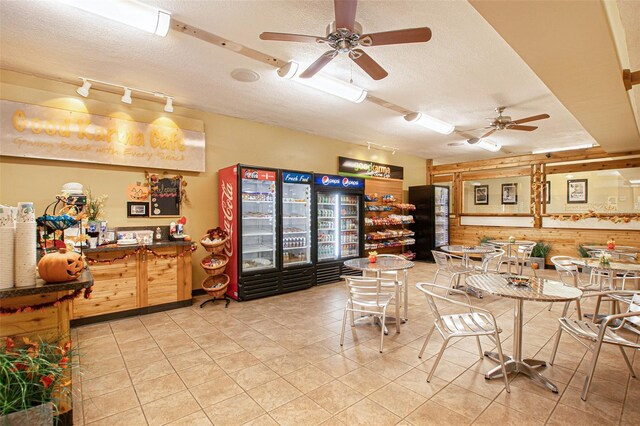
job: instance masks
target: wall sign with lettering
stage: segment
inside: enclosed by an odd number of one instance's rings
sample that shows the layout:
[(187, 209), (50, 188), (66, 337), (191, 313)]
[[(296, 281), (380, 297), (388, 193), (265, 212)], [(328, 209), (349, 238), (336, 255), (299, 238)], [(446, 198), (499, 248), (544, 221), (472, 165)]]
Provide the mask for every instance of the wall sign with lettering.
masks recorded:
[(205, 133), (181, 129), (174, 125), (165, 125), (159, 122), (147, 123), (36, 105), (0, 100), (0, 154), (6, 156), (36, 158), (105, 164), (109, 164), (170, 170), (205, 171)]
[(355, 176), (363, 178), (377, 177), (378, 178), (384, 178), (403, 179), (403, 167), (378, 163), (354, 159), (343, 157), (339, 157), (339, 173), (345, 175)]
[(181, 216), (181, 200), (182, 202), (181, 184), (182, 180), (180, 176), (172, 177), (163, 177), (153, 174), (149, 176), (150, 184), (150, 216)]

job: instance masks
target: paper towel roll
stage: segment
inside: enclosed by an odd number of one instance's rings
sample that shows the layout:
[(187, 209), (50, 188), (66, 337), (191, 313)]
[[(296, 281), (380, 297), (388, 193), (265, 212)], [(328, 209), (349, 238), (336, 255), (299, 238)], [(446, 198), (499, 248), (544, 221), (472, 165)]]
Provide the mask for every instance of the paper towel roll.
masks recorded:
[(0, 227), (0, 289), (5, 289), (14, 287), (14, 247), (15, 229), (12, 225), (11, 227)]
[(14, 248), (15, 246), (14, 261), (14, 278), (16, 287), (25, 287), (35, 285), (36, 277), (36, 258), (37, 230), (35, 222), (16, 222)]

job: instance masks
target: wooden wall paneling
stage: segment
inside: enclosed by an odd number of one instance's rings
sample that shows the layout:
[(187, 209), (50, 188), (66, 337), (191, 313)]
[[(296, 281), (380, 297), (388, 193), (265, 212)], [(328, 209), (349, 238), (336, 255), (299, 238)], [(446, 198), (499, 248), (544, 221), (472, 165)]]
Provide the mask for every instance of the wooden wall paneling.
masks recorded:
[[(62, 302), (58, 307), (54, 306), (36, 311), (9, 315), (0, 316), (0, 336), (28, 337), (35, 341), (39, 337), (49, 336), (56, 339), (65, 336), (69, 336), (69, 322), (63, 323), (59, 322), (61, 310), (69, 310), (68, 302)], [(0, 307), (10, 308), (26, 306), (54, 301), (66, 293), (49, 293), (42, 294), (0, 299)]]
[(427, 185), (431, 185), (432, 183), (432, 173), (433, 161), (432, 159), (428, 159), (424, 161), (426, 162), (426, 175), (425, 184)]
[[(177, 268), (178, 270), (178, 257), (168, 258), (164, 259), (148, 253), (146, 263), (147, 277), (148, 305), (155, 305), (178, 301), (178, 290), (179, 286)], [(178, 246), (153, 250), (162, 255), (170, 255), (175, 256), (178, 252)]]
[(148, 278), (147, 280), (148, 272), (147, 266), (148, 258), (148, 254), (144, 252), (139, 253), (136, 265), (137, 285), (138, 292), (137, 297), (137, 307), (145, 307), (149, 305), (148, 286)]
[(455, 222), (458, 224), (460, 223), (460, 216), (462, 212), (462, 196), (463, 194), (461, 173), (455, 173), (452, 188), (453, 195), (451, 198), (453, 202), (452, 207), (452, 211), (457, 219)]
[(638, 158), (604, 161), (575, 164), (553, 165), (549, 165), (547, 172), (549, 174), (559, 174), (592, 171), (618, 169), (640, 167), (640, 157)]
[(191, 263), (192, 253), (190, 247), (182, 247), (183, 256), (182, 259), (182, 264), (178, 268), (178, 286), (179, 284), (178, 293), (178, 301), (192, 299), (192, 270)]
[(547, 181), (546, 173), (547, 165), (545, 164), (540, 164), (541, 180), (542, 185), (541, 192), (541, 206), (540, 204), (541, 215), (545, 215), (546, 213), (546, 204), (547, 194), (546, 179)]
[(521, 176), (528, 176), (531, 174), (531, 170), (532, 166), (524, 166), (526, 167), (500, 168), (496, 168), (489, 170), (473, 171), (461, 172), (463, 181), (496, 178), (508, 177)]

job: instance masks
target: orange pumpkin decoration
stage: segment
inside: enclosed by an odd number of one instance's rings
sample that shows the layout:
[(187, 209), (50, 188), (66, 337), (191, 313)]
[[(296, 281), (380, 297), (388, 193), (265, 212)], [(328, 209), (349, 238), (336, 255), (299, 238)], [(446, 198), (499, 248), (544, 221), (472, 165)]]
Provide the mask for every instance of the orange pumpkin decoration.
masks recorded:
[(53, 283), (66, 282), (77, 278), (84, 268), (84, 263), (80, 255), (73, 251), (69, 251), (65, 248), (61, 248), (55, 253), (49, 253), (42, 257), (38, 263), (38, 270), (41, 278), (46, 282)]

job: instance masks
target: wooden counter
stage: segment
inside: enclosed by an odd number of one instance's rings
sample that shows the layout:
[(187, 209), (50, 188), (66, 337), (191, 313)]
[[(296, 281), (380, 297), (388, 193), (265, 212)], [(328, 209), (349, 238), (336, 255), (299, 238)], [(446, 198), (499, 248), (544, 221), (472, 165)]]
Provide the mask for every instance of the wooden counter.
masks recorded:
[(192, 244), (181, 242), (163, 242), (147, 246), (108, 247), (84, 250), (94, 278), (94, 285), (91, 300), (74, 300), (72, 312), (72, 326), (142, 314), (191, 305), (192, 277), (191, 258)]
[[(0, 316), (0, 337), (10, 336), (17, 341), (26, 336), (32, 340), (57, 341), (62, 345), (70, 340), (70, 329), (71, 303), (84, 300), (83, 291), (74, 301), (67, 300), (45, 308), (29, 312), (28, 311)], [(6, 289), (0, 290), (0, 308), (19, 308), (58, 301), (61, 297), (70, 294), (77, 290), (89, 288), (93, 285), (93, 277), (89, 270), (85, 269), (78, 279), (70, 282), (55, 284), (46, 284), (42, 279), (37, 279), (35, 286)], [(61, 424), (72, 424), (72, 406), (71, 395), (72, 383), (68, 385), (68, 392), (58, 392), (62, 396), (59, 402), (57, 416)]]

